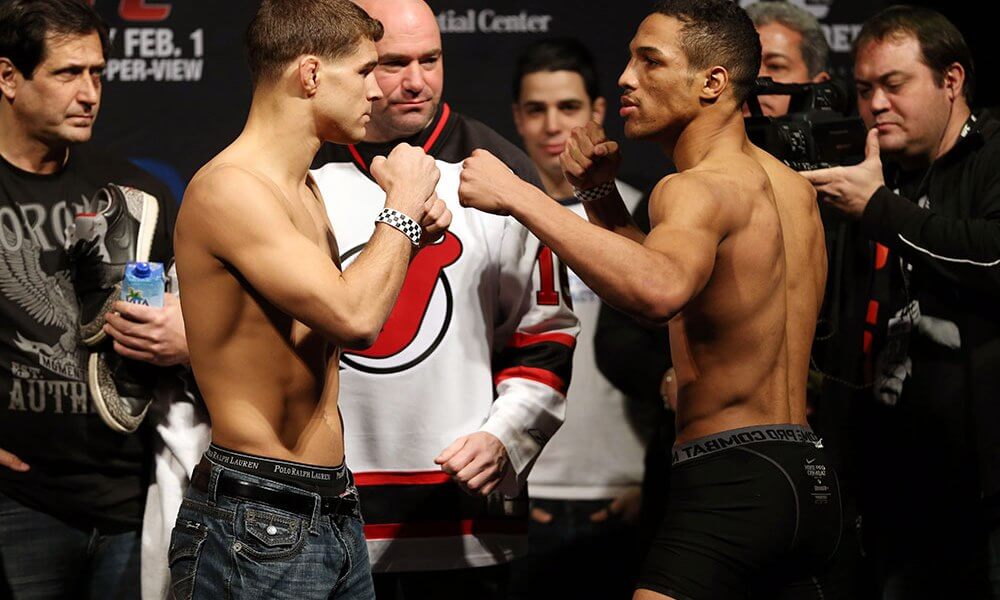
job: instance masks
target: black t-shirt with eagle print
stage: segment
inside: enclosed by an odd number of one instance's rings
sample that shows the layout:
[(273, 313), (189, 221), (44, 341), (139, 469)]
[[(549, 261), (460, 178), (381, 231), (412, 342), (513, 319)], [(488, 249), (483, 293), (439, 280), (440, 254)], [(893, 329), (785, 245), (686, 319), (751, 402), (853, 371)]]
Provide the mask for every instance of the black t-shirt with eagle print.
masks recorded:
[(0, 447), (18, 456), (32, 467), (24, 474), (0, 467), (0, 493), (32, 509), (39, 510), (87, 531), (95, 527), (107, 534), (136, 529), (140, 526), (150, 461), (149, 436), (144, 428), (128, 436), (113, 431), (103, 423), (93, 408), (86, 381), (87, 350), (79, 343), (79, 309), (70, 276), (69, 257), (64, 246), (66, 230), (76, 212), (93, 209), (89, 200), (98, 189), (111, 182), (143, 189), (159, 199), (159, 212), (151, 259), (167, 263), (172, 257), (172, 230), (178, 207), (165, 185), (130, 163), (88, 147), (73, 148), (64, 169), (53, 175), (39, 175), (24, 171), (0, 158)]

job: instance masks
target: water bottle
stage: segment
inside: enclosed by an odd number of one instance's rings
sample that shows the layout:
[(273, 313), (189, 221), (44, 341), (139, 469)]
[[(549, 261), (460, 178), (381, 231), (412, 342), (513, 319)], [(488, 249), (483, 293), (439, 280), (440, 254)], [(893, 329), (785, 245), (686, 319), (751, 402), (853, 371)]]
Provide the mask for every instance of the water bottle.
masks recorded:
[(164, 271), (162, 263), (152, 262), (130, 262), (126, 264), (125, 274), (122, 282), (120, 299), (124, 301), (159, 308), (163, 308), (165, 287)]

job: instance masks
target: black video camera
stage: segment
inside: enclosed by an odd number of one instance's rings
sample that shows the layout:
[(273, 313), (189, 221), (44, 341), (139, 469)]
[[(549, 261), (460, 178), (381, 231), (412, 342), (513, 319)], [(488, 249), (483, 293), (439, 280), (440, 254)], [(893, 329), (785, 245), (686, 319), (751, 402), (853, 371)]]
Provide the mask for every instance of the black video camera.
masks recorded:
[[(798, 84), (775, 83), (770, 77), (761, 77), (747, 102), (751, 115), (745, 119), (746, 132), (751, 141), (796, 171), (812, 170), (834, 166), (857, 164), (864, 159), (867, 130), (860, 118), (847, 115), (850, 111), (850, 97), (844, 89), (831, 82)], [(789, 110), (784, 117), (764, 117), (758, 98), (762, 95), (790, 95)]]

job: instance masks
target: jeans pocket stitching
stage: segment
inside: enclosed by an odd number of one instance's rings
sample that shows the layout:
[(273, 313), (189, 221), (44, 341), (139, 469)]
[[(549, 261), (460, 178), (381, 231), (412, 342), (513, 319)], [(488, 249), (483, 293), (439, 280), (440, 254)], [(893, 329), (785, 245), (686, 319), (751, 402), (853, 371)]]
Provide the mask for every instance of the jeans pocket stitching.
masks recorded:
[(340, 519), (331, 519), (330, 523), (332, 531), (344, 549), (345, 558), (343, 567), (340, 575), (334, 586), (334, 590), (338, 588), (345, 582), (352, 570), (354, 561), (350, 545), (348, 544), (339, 521), (345, 525), (344, 530), (348, 526), (350, 517), (344, 517)]
[[(286, 547), (295, 544), (301, 535), (302, 519), (282, 516), (274, 513), (247, 508), (244, 513), (243, 529), (246, 533), (266, 547)], [(272, 527), (275, 533), (270, 533)]]
[[(242, 524), (235, 539), (240, 542), (237, 552), (251, 559), (264, 562), (286, 560), (301, 553), (306, 544), (307, 536), (303, 534), (305, 529), (302, 517), (286, 515), (262, 508), (252, 508), (248, 506), (242, 510)], [(290, 532), (285, 538), (287, 542), (279, 546), (272, 546), (268, 543), (272, 541), (265, 539), (254, 530), (254, 526), (266, 523), (279, 524)], [(257, 548), (258, 544), (267, 548)]]
[[(191, 536), (190, 541), (183, 544), (172, 541), (168, 550), (168, 567), (171, 571), (171, 597), (177, 600), (192, 600), (194, 593), (194, 584), (197, 573), (201, 550), (209, 533), (207, 526), (197, 522), (180, 518), (176, 521), (175, 532), (179, 529), (186, 530)], [(176, 579), (173, 575), (173, 569), (177, 562), (183, 559), (191, 559), (191, 564), (184, 576)], [(191, 581), (190, 589), (178, 596), (177, 591), (187, 581)]]

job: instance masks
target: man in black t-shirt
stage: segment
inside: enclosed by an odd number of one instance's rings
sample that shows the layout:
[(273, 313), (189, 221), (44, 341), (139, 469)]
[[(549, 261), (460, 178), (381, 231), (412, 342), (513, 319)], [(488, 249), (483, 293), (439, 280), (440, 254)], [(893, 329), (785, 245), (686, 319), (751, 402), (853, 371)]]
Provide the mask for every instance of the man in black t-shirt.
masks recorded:
[[(95, 210), (89, 198), (109, 182), (139, 188), (159, 199), (159, 217), (153, 239), (151, 260), (169, 262), (176, 204), (165, 187), (134, 166), (77, 145), (89, 140), (101, 100), (101, 76), (108, 49), (107, 29), (87, 2), (80, 0), (8, 0), (0, 4), (0, 566), (0, 597), (63, 598), (137, 598), (139, 594), (139, 532), (149, 463), (148, 435), (142, 432), (126, 435), (112, 431), (98, 417), (87, 389), (87, 352), (80, 343), (78, 303), (70, 277), (70, 260), (65, 248), (66, 227), (78, 212)], [(186, 361), (186, 347), (168, 343), (182, 329), (179, 307), (172, 297), (158, 317), (126, 309), (107, 323), (117, 353), (161, 365)]]

